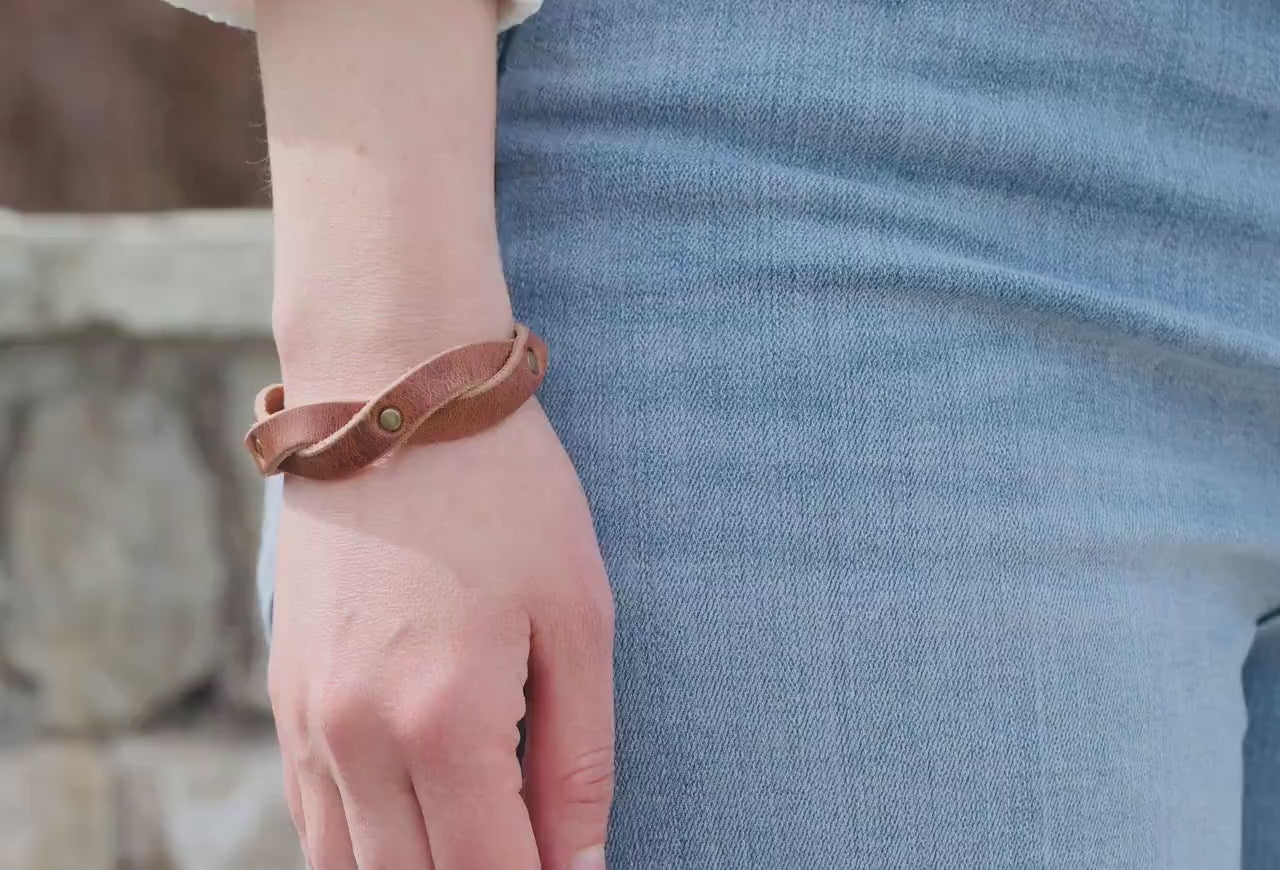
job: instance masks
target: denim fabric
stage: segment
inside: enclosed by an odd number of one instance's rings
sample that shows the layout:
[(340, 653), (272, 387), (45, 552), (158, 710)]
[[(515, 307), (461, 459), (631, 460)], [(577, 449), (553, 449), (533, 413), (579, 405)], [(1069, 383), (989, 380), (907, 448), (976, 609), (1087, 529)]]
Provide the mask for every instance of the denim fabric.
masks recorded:
[(1245, 744), (1245, 831), (1244, 854), (1250, 857), (1245, 866), (1251, 868), (1280, 868), (1280, 614), (1264, 622), (1245, 666), (1245, 688), (1248, 701), (1249, 721)]
[(1280, 14), (1273, 0), (906, 3), (802, 0), (556, 0), (507, 38), (502, 55), (498, 185), (500, 234), (517, 314), (550, 340), (553, 364), (541, 398), (584, 478), (617, 599), (618, 786), (609, 847), (612, 870), (732, 868), (1120, 868), (1277, 870), (1280, 856), (1280, 638), (1255, 645), (1260, 620), (1280, 604)]

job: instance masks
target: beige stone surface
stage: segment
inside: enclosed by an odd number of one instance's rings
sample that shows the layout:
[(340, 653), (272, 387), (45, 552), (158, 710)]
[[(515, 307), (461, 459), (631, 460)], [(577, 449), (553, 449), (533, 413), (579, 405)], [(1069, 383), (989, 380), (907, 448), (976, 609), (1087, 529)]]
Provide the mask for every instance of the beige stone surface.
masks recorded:
[(234, 337), (269, 335), (272, 258), (270, 217), (267, 211), (230, 210), (224, 211), (110, 215), (15, 215), (8, 211), (0, 220), (0, 337), (55, 333), (106, 323), (140, 336), (203, 335)]
[(34, 280), (34, 270), (21, 219), (16, 213), (0, 209), (0, 324), (31, 322), (39, 318), (39, 312), (35, 310), (40, 301), (37, 295), (29, 292)]
[(0, 211), (0, 870), (301, 870), (302, 863), (283, 799), (265, 689), (266, 656), (253, 581), (263, 486), (240, 446), (253, 394), (278, 374), (267, 328), (270, 276), (269, 223), (265, 213), (21, 217)]
[[(78, 361), (63, 349), (36, 345), (15, 345), (8, 347), (0, 347), (0, 427), (6, 427), (16, 403), (23, 403), (40, 396), (55, 395), (65, 390), (79, 378)], [(0, 296), (5, 291), (0, 286)]]
[(214, 499), (182, 418), (145, 390), (131, 388), (115, 393), (74, 393), (46, 400), (34, 409), (13, 473), (8, 534), (12, 580), (3, 646), (9, 663), (36, 683), (42, 723), (59, 732), (95, 732), (137, 724), (214, 674), (224, 656), (223, 613), (226, 574), (218, 544)]
[(265, 720), (271, 717), (270, 703), (267, 691), (267, 671), (268, 657), (266, 643), (254, 612), (252, 625), (248, 627), (250, 649), (248, 655), (228, 661), (220, 675), (220, 683), (222, 694), (235, 712)]
[(38, 712), (34, 691), (23, 687), (0, 682), (0, 751), (34, 739), (38, 732)]
[(134, 738), (115, 748), (114, 757), (120, 779), (122, 867), (174, 870), (302, 870), (303, 864), (283, 796), (279, 755), (272, 741), (266, 735), (251, 739), (220, 738), (197, 734)]
[(115, 805), (110, 768), (97, 748), (92, 745), (51, 743), (0, 753), (0, 870), (117, 870)]

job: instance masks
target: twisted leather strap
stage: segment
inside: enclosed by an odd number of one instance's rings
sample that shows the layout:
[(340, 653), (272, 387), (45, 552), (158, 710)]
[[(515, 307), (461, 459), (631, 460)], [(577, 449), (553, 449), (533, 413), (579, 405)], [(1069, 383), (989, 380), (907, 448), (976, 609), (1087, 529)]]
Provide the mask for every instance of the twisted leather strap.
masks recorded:
[(329, 480), (347, 476), (373, 463), (404, 444), (420, 444), (460, 439), (491, 427), (515, 411), (538, 389), (548, 366), (548, 349), (544, 342), (524, 326), (517, 324), (512, 339), (464, 345), (442, 352), (407, 373), (372, 400), (323, 402), (286, 409), (283, 386), (276, 384), (261, 390), (255, 404), (255, 423), (244, 441), (263, 475), (285, 472), (314, 479)]

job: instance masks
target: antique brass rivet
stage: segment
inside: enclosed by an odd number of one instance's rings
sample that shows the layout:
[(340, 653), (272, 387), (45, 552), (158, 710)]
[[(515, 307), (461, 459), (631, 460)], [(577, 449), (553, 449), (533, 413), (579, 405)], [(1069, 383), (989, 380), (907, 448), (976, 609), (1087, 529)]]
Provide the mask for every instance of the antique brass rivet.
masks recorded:
[(401, 413), (397, 408), (391, 407), (386, 407), (380, 413), (378, 419), (379, 424), (382, 429), (388, 432), (396, 432), (403, 426), (403, 417)]

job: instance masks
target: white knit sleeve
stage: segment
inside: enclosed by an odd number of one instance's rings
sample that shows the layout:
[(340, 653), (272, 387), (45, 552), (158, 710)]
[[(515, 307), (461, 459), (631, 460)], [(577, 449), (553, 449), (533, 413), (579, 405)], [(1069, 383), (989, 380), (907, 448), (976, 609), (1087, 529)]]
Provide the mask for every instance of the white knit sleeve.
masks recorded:
[[(245, 29), (252, 29), (254, 25), (254, 0), (168, 0), (173, 4), (204, 15), (214, 20)], [(500, 0), (499, 19), (499, 30), (504, 30), (521, 22), (536, 12), (542, 6), (542, 0)]]

